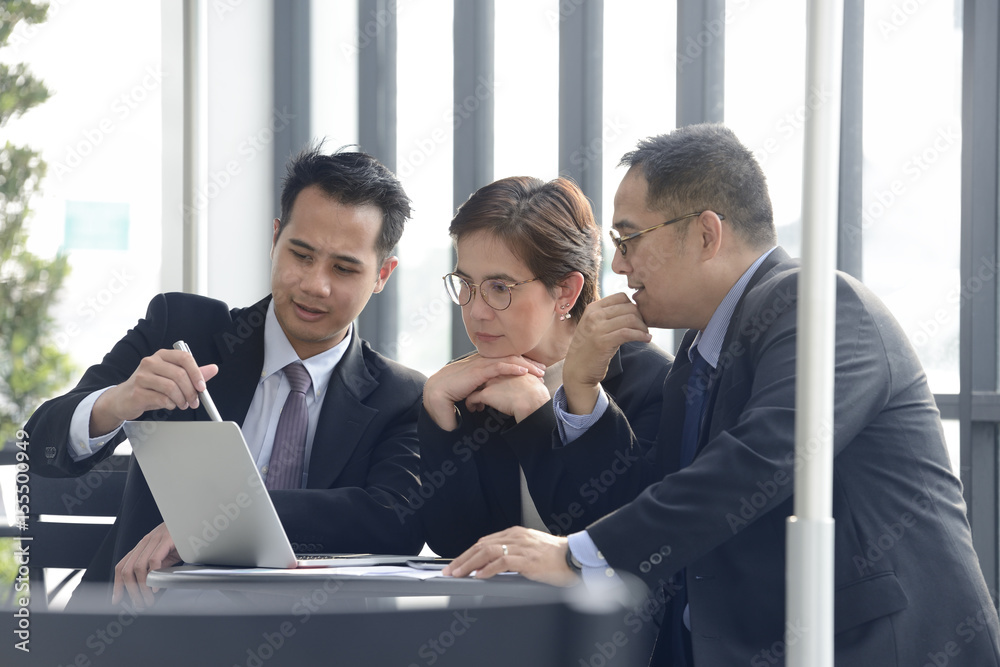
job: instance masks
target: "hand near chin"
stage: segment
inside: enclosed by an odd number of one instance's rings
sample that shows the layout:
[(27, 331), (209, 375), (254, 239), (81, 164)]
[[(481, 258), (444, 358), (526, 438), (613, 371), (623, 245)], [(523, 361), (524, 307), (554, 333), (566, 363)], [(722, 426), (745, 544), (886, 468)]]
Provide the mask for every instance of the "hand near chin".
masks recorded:
[(635, 304), (624, 293), (617, 293), (589, 304), (576, 329), (567, 354), (563, 372), (563, 385), (570, 413), (588, 414), (593, 410), (599, 391), (599, 385), (606, 375), (610, 361), (621, 345), (629, 341), (650, 342), (652, 338)]
[(504, 414), (514, 416), (516, 421), (520, 422), (540, 407), (548, 403), (550, 399), (550, 395), (541, 378), (529, 373), (517, 376), (499, 376), (491, 379), (467, 397), (466, 404), (470, 411), (475, 412), (491, 407)]
[(477, 353), (450, 363), (429, 378), (425, 385), (423, 395), (423, 405), (428, 414), (440, 428), (451, 431), (458, 427), (455, 411), (455, 404), (464, 400), (492, 379), (502, 377), (516, 377), (530, 375), (540, 380), (544, 373), (544, 367), (521, 356), (510, 356), (498, 358), (485, 358)]

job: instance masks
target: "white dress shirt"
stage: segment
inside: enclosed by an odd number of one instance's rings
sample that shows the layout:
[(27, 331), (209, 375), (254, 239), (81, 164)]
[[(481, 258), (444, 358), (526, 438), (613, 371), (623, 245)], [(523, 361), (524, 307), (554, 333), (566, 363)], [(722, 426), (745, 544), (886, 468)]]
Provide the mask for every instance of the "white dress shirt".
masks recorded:
[[(274, 435), (281, 409), (290, 389), (282, 369), (299, 358), (275, 317), (273, 301), (268, 306), (264, 327), (264, 360), (261, 375), (242, 427), (243, 435), (261, 473), (265, 478), (273, 444)], [(343, 340), (331, 349), (302, 361), (313, 382), (305, 395), (309, 418), (302, 486), (305, 487), (314, 437), (323, 402), (334, 370), (349, 346), (353, 330), (352, 324)], [(96, 399), (110, 387), (93, 392), (76, 407), (71, 423), (69, 449), (72, 459), (78, 461), (97, 453), (120, 430), (121, 426), (107, 434), (94, 438), (89, 437), (90, 416)]]

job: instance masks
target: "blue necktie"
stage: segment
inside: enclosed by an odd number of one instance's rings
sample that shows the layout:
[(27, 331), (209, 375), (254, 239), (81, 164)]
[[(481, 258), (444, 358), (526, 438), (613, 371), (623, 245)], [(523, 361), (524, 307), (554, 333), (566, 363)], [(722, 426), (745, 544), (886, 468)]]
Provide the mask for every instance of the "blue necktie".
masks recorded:
[(711, 367), (701, 355), (696, 348), (692, 348), (691, 353), (692, 358), (690, 374), (685, 389), (685, 413), (679, 467), (684, 468), (692, 462), (696, 452), (699, 440), (700, 428), (709, 391), (709, 382)]
[[(698, 445), (701, 426), (709, 392), (709, 381), (712, 368), (694, 346), (691, 350), (691, 370), (685, 389), (685, 417), (683, 427), (679, 468), (684, 468), (693, 461)], [(692, 664), (686, 647), (688, 641), (687, 631), (683, 623), (684, 612), (687, 605), (686, 576), (686, 568), (675, 574), (674, 580), (678, 587), (672, 599), (672, 650), (675, 665), (679, 667)]]
[(311, 385), (311, 379), (308, 372), (300, 362), (296, 361), (283, 368), (284, 373), (290, 384), (290, 391), (283, 406), (276, 429), (265, 485), (268, 490), (283, 489), (297, 489), (301, 487), (308, 422), (308, 414), (305, 395)]

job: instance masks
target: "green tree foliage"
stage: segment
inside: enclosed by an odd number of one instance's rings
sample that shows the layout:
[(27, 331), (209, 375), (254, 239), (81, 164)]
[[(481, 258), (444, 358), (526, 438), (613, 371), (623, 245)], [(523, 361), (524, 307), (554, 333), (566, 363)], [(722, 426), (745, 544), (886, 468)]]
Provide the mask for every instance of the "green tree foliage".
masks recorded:
[[(68, 356), (55, 346), (52, 335), (53, 319), (48, 312), (69, 272), (68, 258), (42, 259), (26, 250), (30, 198), (39, 191), (46, 165), (35, 151), (6, 141), (0, 149), (0, 447), (12, 438), (36, 406), (64, 386), (73, 372)], [(33, 76), (24, 64), (0, 65), (0, 131), (11, 120), (46, 100), (50, 94), (44, 84)], [(22, 0), (0, 0), (0, 48), (7, 44), (20, 21), (32, 24), (45, 20), (47, 5)]]

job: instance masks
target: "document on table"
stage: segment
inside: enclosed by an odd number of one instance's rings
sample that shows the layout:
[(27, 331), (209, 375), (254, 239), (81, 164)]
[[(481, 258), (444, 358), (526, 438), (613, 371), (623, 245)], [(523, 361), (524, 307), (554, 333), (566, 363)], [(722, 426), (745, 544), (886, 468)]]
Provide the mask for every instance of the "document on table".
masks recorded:
[(215, 576), (223, 575), (228, 576), (251, 576), (264, 574), (268, 576), (297, 577), (318, 577), (326, 575), (347, 576), (387, 576), (421, 580), (444, 577), (440, 570), (430, 570), (418, 569), (405, 566), (370, 566), (366, 567), (297, 568), (287, 569), (249, 568), (223, 568), (213, 567), (185, 569), (184, 574)]

